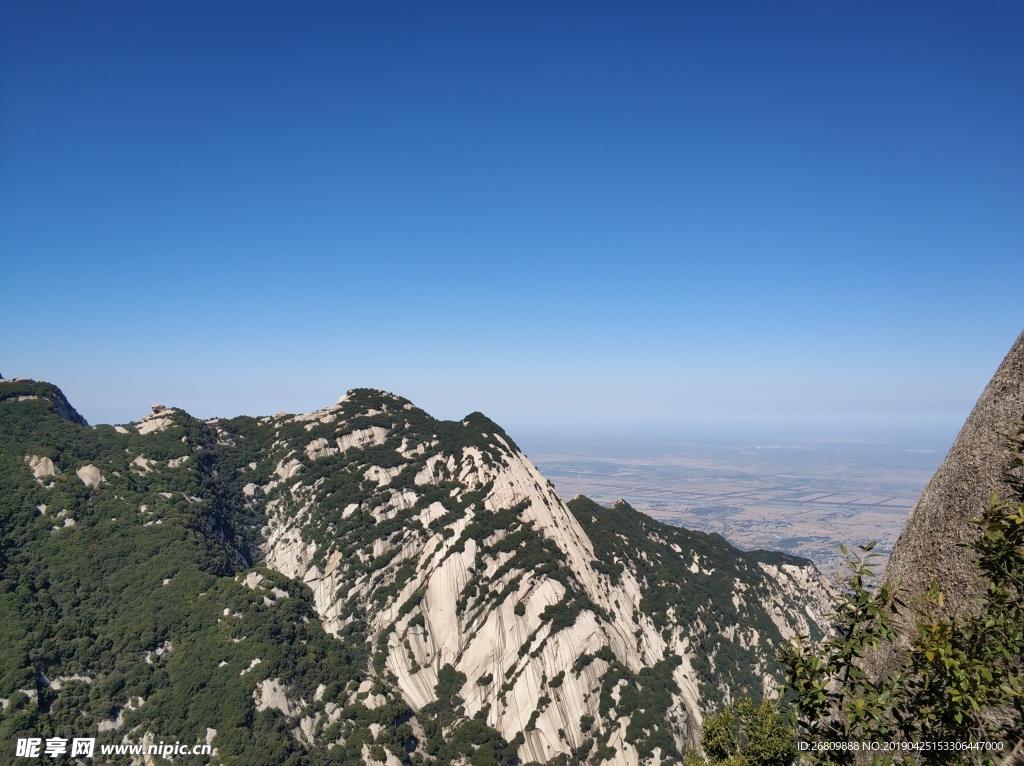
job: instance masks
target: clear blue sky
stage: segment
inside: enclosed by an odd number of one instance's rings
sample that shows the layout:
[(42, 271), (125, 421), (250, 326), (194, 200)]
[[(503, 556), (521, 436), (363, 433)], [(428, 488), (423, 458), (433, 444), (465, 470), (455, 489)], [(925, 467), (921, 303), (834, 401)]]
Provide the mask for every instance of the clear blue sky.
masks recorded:
[(92, 422), (137, 420), (157, 400), (206, 416), (313, 409), (357, 385), (390, 389), (447, 418), (480, 409), (509, 426), (747, 419), (962, 419), (1024, 322), (1024, 4), (1017, 2), (599, 3), (17, 2), (0, 3), (0, 374), (54, 380)]

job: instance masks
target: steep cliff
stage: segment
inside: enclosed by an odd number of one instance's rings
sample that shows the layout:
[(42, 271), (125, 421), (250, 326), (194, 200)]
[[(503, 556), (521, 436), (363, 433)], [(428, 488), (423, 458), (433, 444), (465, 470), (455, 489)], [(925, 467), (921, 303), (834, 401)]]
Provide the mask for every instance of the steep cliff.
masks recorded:
[[(414, 710), (433, 704), (440, 671), (449, 665), (466, 678), (457, 695), (465, 701), (464, 716), (485, 721), (508, 741), (523, 740), (518, 750), (523, 761), (545, 761), (591, 742), (617, 764), (676, 753), (696, 744), (704, 710), (741, 693), (772, 694), (778, 680), (774, 648), (792, 632), (820, 634), (828, 606), (828, 587), (809, 562), (777, 554), (743, 554), (719, 538), (669, 527), (642, 516), (622, 502), (607, 510), (581, 497), (568, 506), (500, 428), (478, 413), (457, 424), (437, 422), (405, 400), (378, 391), (350, 391), (336, 406), (303, 416), (270, 418), (260, 425), (274, 434), (273, 444), (263, 457), (263, 476), (246, 485), (247, 499), (265, 513), (265, 564), (310, 586), (325, 627), (338, 636), (351, 625), (365, 623), (367, 638), (375, 647), (376, 671), (393, 682)], [(225, 440), (246, 436), (232, 421), (217, 424)]]
[(403, 398), (372, 390), (351, 391), (330, 407), (309, 414), (199, 421), (181, 410), (159, 406), (135, 424), (91, 427), (62, 416), (52, 387), (25, 394), (14, 382), (0, 382), (0, 511), (3, 521), (0, 602), (9, 618), (0, 629), (0, 734), (85, 725), (106, 740), (157, 735), (212, 742), (225, 763), (475, 763), (544, 762), (560, 757), (615, 764), (670, 763), (696, 742), (703, 714), (739, 694), (772, 694), (780, 677), (774, 649), (793, 632), (821, 634), (829, 604), (828, 587), (809, 561), (774, 553), (738, 551), (721, 538), (659, 524), (620, 502), (606, 509), (581, 496), (566, 504), (502, 429), (478, 412), (457, 423), (435, 420)]

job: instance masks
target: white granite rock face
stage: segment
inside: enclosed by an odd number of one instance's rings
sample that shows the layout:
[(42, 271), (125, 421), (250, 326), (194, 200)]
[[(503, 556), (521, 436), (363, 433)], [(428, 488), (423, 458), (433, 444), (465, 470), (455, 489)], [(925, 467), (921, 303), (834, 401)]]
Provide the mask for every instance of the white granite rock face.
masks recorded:
[(140, 435), (144, 435), (165, 430), (174, 425), (174, 420), (173, 416), (178, 410), (165, 408), (161, 405), (154, 405), (151, 413), (143, 417), (135, 426)]
[(287, 686), (279, 679), (264, 679), (256, 688), (253, 695), (257, 710), (261, 711), (270, 708), (278, 709), (287, 716), (291, 717), (301, 712), (304, 706), (300, 703), (289, 698), (287, 694)]
[[(199, 509), (207, 532), (230, 546), (241, 568), (236, 578), (257, 609), (292, 619), (302, 604), (300, 581), (309, 587), (319, 621), (330, 634), (371, 658), (349, 685), (292, 677), (278, 667), (272, 653), (248, 654), (228, 673), (260, 711), (278, 710), (298, 743), (328, 748), (353, 735), (349, 704), (378, 710), (403, 699), (417, 713), (447, 692), (438, 680), (462, 673), (452, 704), (458, 718), (444, 733), (445, 738), (465, 722), (480, 718), (517, 746), (521, 762), (548, 762), (595, 739), (606, 764), (657, 764), (698, 743), (702, 717), (741, 692), (776, 693), (775, 648), (793, 634), (821, 632), (831, 605), (829, 587), (812, 567), (788, 556), (744, 554), (708, 537), (659, 524), (622, 503), (605, 509), (582, 498), (566, 502), (498, 426), (476, 413), (459, 422), (436, 421), (397, 396), (363, 389), (311, 414), (194, 422), (185, 413), (158, 405), (138, 423), (116, 428), (129, 448), (75, 469), (82, 484), (118, 499), (126, 480), (151, 487), (144, 503), (130, 494), (128, 514), (143, 527), (174, 522), (164, 505)], [(94, 520), (83, 514), (77, 523), (52, 490), (49, 504), (33, 501), (55, 544), (73, 539)], [(60, 472), (52, 459), (25, 445), (23, 470), (46, 488)], [(157, 666), (174, 650), (168, 638), (137, 660)], [(188, 585), (188, 578), (169, 571), (160, 586), (168, 594)], [(251, 550), (250, 524), (264, 518), (262, 551)], [(408, 723), (423, 746), (432, 727), (413, 717)], [(247, 618), (239, 608), (224, 606), (221, 618), (233, 626)], [(121, 713), (113, 710), (102, 730), (121, 727)], [(192, 479), (224, 489), (205, 496)], [(179, 441), (186, 446), (172, 458), (166, 447)], [(56, 677), (50, 687), (88, 679)], [(233, 645), (246, 640), (245, 633), (229, 637)]]
[(35, 455), (26, 455), (25, 460), (28, 464), (37, 482), (45, 486), (52, 479), (60, 473), (59, 469), (57, 468), (49, 457), (43, 457)]
[[(247, 502), (263, 505), (270, 523), (264, 528), (266, 566), (309, 585), (325, 628), (336, 635), (360, 612), (369, 627), (369, 642), (383, 641), (383, 673), (392, 674), (407, 703), (416, 710), (434, 701), (439, 671), (448, 663), (467, 677), (460, 693), (467, 718), (480, 714), (509, 741), (522, 735), (521, 760), (545, 762), (576, 747), (599, 731), (615, 749), (611, 765), (639, 764), (641, 757), (627, 735), (629, 720), (600, 714), (601, 685), (611, 665), (603, 658), (592, 659), (577, 672), (572, 669), (579, 659), (605, 653), (635, 673), (677, 656), (671, 676), (677, 687), (669, 713), (678, 750), (696, 745), (707, 702), (702, 694), (695, 631), (715, 632), (714, 625), (673, 624), (659, 629), (640, 605), (647, 586), (628, 565), (615, 580), (595, 569), (595, 548), (580, 523), (535, 466), (499, 434), (483, 434), (485, 444), (438, 451), (436, 433), (407, 434), (413, 424), (401, 421), (412, 408), (380, 406), (346, 419), (344, 396), (337, 406), (293, 418), (310, 435), (304, 443), (276, 443), (274, 481), (262, 487), (250, 482), (243, 490)], [(731, 598), (736, 610), (762, 609), (783, 638), (826, 626), (831, 597), (828, 584), (812, 566), (760, 564), (769, 586), (753, 594), (737, 579)], [(500, 528), (484, 540), (463, 536), (471, 524), (506, 509), (515, 509), (518, 524), (553, 544), (560, 573), (514, 566), (519, 549), (495, 552), (495, 546), (512, 532)], [(325, 460), (340, 460), (372, 498), (325, 515), (322, 477), (310, 486), (302, 476)], [(403, 512), (406, 526), (375, 537), (373, 531), (353, 553), (352, 532), (334, 532), (367, 512), (376, 526), (386, 525)], [(757, 648), (773, 656), (759, 631), (731, 625), (720, 632), (743, 649)], [(573, 598), (585, 598), (590, 604), (555, 632), (545, 612)], [(390, 465), (360, 464), (357, 451), (389, 444), (396, 444)], [(265, 680), (259, 691), (260, 705), (286, 705), (282, 690)], [(714, 574), (697, 552), (673, 550), (700, 577)], [(392, 427), (359, 425), (360, 419), (392, 415)], [(767, 674), (763, 692), (773, 694), (776, 681)], [(585, 715), (597, 720), (591, 731), (580, 729)], [(366, 568), (370, 562), (387, 561), (380, 569)], [(464, 497), (477, 498), (466, 508), (459, 503)]]
[(86, 487), (93, 489), (98, 489), (101, 483), (106, 481), (97, 467), (90, 464), (81, 467), (76, 470), (76, 474)]

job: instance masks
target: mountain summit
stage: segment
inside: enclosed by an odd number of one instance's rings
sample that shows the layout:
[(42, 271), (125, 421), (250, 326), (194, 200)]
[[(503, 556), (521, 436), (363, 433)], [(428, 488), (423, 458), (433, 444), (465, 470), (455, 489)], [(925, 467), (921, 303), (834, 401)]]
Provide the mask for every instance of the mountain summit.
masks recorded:
[(659, 523), (620, 501), (607, 509), (582, 496), (566, 503), (498, 425), (477, 412), (458, 422), (438, 421), (402, 397), (368, 389), (351, 390), (333, 406), (307, 414), (201, 421), (176, 408), (159, 406), (135, 424), (91, 427), (61, 417), (46, 384), (34, 383), (35, 398), (5, 393), (21, 383), (0, 382), (0, 515), (4, 530), (0, 608), (10, 618), (0, 634), (0, 734), (85, 727), (110, 741), (157, 736), (212, 742), (224, 763), (491, 763), (579, 761), (625, 764), (677, 762), (686, 748), (696, 746), (704, 713), (740, 695), (772, 695), (780, 678), (775, 647), (794, 633), (822, 635), (831, 601), (828, 585), (809, 561), (777, 553), (739, 551), (721, 538)]

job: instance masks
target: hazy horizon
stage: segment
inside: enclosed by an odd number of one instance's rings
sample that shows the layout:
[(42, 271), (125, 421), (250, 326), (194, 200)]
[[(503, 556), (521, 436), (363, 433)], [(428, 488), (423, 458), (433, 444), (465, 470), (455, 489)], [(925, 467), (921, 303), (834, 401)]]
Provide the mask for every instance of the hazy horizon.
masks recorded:
[[(528, 409), (519, 410), (504, 418), (492, 411), (467, 408), (439, 412), (415, 398), (407, 397), (434, 417), (445, 420), (458, 420), (474, 411), (482, 411), (513, 437), (527, 453), (532, 445), (548, 452), (568, 451), (577, 454), (607, 455), (614, 451), (623, 456), (669, 454), (675, 446), (716, 445), (792, 446), (798, 443), (898, 444), (923, 452), (946, 451), (971, 409), (938, 413), (864, 413), (848, 415), (709, 413), (698, 416), (653, 417), (649, 415), (634, 416), (614, 411), (587, 417), (558, 417), (542, 411), (531, 415)], [(280, 409), (267, 397), (246, 402), (254, 407), (248, 410), (234, 401), (227, 411), (189, 406), (188, 389), (180, 397), (163, 387), (169, 397), (146, 396), (146, 391), (119, 391), (113, 381), (109, 390), (82, 397), (76, 386), (41, 377), (34, 379), (56, 384), (91, 425), (136, 422), (156, 404), (179, 408), (200, 419), (271, 415), (283, 412), (298, 414), (329, 406), (338, 399), (334, 395), (312, 402), (309, 397), (298, 407)], [(295, 397), (281, 397), (281, 401), (298, 402)], [(5, 374), (5, 378), (31, 377)], [(392, 390), (397, 395), (408, 396), (399, 390)]]

